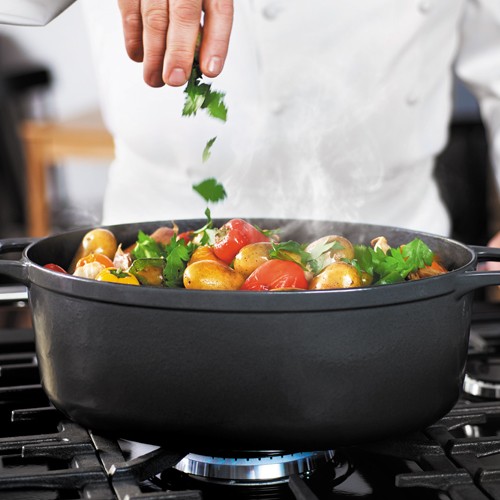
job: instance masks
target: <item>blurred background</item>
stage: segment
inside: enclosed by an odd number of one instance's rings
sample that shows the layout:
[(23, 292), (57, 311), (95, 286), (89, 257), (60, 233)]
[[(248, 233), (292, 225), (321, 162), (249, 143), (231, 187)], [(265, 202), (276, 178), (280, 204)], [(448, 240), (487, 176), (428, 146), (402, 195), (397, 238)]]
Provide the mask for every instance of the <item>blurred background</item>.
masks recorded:
[[(98, 91), (82, 12), (78, 2), (47, 26), (39, 28), (0, 26), (0, 238), (23, 235), (40, 236), (73, 228), (98, 224), (101, 216), (103, 194), (107, 177), (107, 167), (113, 154), (112, 140), (102, 124), (99, 111)], [(448, 146), (439, 159), (436, 174), (445, 200), (452, 214), (454, 238), (469, 244), (484, 244), (499, 227), (498, 197), (489, 162), (484, 130), (475, 100), (467, 90), (457, 82), (455, 92), (455, 108)]]
[(41, 236), (69, 228), (99, 224), (103, 194), (107, 176), (107, 167), (113, 154), (112, 140), (102, 124), (99, 111), (98, 92), (83, 15), (78, 2), (45, 27), (0, 26), (0, 238), (24, 235)]

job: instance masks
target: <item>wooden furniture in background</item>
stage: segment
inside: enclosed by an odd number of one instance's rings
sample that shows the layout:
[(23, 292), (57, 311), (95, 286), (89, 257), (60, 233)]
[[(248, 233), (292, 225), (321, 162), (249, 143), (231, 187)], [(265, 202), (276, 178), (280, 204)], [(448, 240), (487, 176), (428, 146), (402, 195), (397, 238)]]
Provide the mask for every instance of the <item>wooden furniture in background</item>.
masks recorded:
[(92, 113), (73, 120), (64, 122), (51, 122), (27, 121), (22, 126), (21, 134), (25, 145), (26, 165), (27, 209), (27, 231), (29, 236), (40, 237), (48, 235), (50, 231), (50, 214), (47, 190), (46, 172), (50, 167), (62, 165), (62, 161), (71, 158), (86, 158), (111, 159), (114, 155), (114, 144), (111, 136), (104, 126), (98, 113)]

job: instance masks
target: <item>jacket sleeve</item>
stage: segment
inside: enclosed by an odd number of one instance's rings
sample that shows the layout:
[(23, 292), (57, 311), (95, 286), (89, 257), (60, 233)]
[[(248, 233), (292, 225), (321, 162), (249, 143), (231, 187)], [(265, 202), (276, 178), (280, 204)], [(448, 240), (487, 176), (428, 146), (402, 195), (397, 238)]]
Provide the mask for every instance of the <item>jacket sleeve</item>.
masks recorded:
[(76, 0), (1, 0), (0, 5), (0, 24), (22, 25), (29, 26), (41, 26), (45, 25), (51, 21), (72, 4)]
[(480, 107), (481, 115), (487, 131), (489, 143), (490, 154), (498, 185), (500, 186), (500, 2), (496, 0), (467, 0), (462, 25), (461, 42), (456, 64), (456, 74), (464, 82), (477, 98)]

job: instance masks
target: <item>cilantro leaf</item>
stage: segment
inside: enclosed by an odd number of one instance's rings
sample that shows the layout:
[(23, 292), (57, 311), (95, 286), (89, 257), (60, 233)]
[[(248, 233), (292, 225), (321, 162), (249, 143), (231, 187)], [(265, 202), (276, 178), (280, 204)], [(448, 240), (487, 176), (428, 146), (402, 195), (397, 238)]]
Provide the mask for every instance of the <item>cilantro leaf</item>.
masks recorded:
[(209, 178), (196, 185), (192, 186), (194, 190), (200, 194), (207, 202), (216, 202), (221, 201), (226, 198), (227, 194), (222, 184), (218, 183), (215, 178)]
[(204, 149), (202, 154), (202, 158), (203, 162), (205, 162), (210, 158), (211, 154), (211, 148), (213, 145), (217, 137), (214, 137), (208, 141)]

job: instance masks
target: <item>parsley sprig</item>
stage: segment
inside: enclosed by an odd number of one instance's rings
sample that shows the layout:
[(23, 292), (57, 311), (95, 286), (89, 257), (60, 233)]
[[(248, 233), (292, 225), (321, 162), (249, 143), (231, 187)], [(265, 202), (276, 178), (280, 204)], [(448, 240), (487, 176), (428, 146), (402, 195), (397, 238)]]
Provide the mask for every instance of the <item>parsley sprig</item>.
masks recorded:
[(180, 239), (172, 238), (170, 242), (165, 246), (166, 258), (166, 263), (163, 272), (164, 286), (170, 288), (174, 288), (182, 286), (183, 274), (194, 248), (191, 243), (186, 243), (184, 239)]
[(183, 116), (195, 116), (200, 109), (205, 110), (209, 116), (220, 120), (226, 123), (227, 117), (227, 108), (224, 101), (225, 93), (220, 91), (212, 90), (212, 84), (203, 82), (203, 75), (200, 68), (198, 56), (194, 60), (190, 77), (187, 83), (184, 93), (186, 94), (184, 107), (182, 113)]
[(432, 264), (434, 254), (430, 248), (419, 238), (415, 239), (401, 247), (391, 248), (386, 254), (380, 249), (374, 250), (373, 248), (362, 245), (354, 245), (355, 257), (350, 263), (354, 265), (359, 271), (363, 271), (374, 277), (374, 284), (378, 285), (396, 283), (404, 281), (409, 274), (427, 266)]
[(195, 247), (191, 242), (187, 243), (182, 238), (178, 239), (175, 236), (171, 238), (170, 242), (164, 245), (155, 241), (152, 237), (144, 233), (143, 231), (139, 231), (135, 248), (133, 249), (132, 254), (134, 262), (131, 268), (137, 272), (143, 269), (147, 266), (163, 267), (163, 285), (170, 288), (182, 286), (182, 276), (193, 251)]

